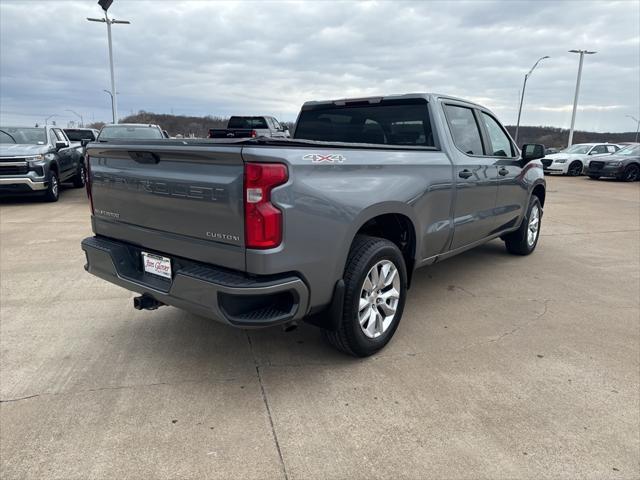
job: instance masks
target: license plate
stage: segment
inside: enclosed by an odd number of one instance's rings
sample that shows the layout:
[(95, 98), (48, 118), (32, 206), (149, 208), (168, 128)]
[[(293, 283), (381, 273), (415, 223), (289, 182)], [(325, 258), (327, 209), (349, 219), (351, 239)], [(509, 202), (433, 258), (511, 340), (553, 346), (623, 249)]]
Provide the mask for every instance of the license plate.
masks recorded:
[(145, 252), (142, 252), (143, 263), (143, 267), (145, 272), (160, 276), (165, 278), (172, 279), (171, 268), (171, 259), (169, 258), (156, 255)]

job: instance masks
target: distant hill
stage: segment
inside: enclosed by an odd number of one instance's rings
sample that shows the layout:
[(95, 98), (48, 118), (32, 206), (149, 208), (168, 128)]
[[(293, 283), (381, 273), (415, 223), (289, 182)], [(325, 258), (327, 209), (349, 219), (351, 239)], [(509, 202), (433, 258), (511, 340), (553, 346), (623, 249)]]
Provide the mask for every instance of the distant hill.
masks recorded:
[[(213, 116), (198, 117), (194, 116), (183, 116), (167, 114), (160, 114), (143, 111), (137, 113), (121, 119), (120, 123), (147, 123), (158, 124), (172, 136), (181, 135), (188, 137), (192, 135), (196, 137), (206, 137), (210, 128), (225, 128), (228, 118)], [(569, 130), (555, 127), (533, 126), (520, 126), (518, 145), (525, 143), (541, 143), (548, 147), (565, 147), (568, 140)], [(617, 133), (603, 133), (575, 131), (573, 143), (596, 142), (633, 142), (635, 137), (635, 132)], [(507, 126), (510, 133), (514, 137), (515, 126)], [(289, 122), (282, 122), (288, 125), (293, 133), (293, 124)], [(98, 128), (103, 124), (97, 123), (92, 125)]]

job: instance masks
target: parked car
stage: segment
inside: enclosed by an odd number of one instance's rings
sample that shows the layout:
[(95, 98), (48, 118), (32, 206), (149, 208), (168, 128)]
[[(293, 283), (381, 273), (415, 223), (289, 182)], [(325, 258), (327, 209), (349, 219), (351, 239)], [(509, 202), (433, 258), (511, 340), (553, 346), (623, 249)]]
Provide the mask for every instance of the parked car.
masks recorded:
[(581, 175), (589, 159), (593, 157), (608, 155), (616, 152), (620, 149), (619, 145), (606, 143), (584, 143), (582, 144), (575, 144), (568, 148), (558, 153), (545, 156), (542, 160), (545, 173), (558, 173), (573, 176)]
[(596, 160), (590, 160), (585, 170), (585, 174), (592, 179), (598, 179), (602, 177), (614, 177), (619, 180), (630, 182), (640, 180), (640, 144), (630, 144), (611, 155), (599, 158)]
[(48, 201), (58, 201), (61, 182), (71, 181), (75, 187), (84, 187), (84, 165), (82, 155), (70, 141), (62, 129), (54, 126), (42, 127), (0, 127), (0, 194), (4, 195), (23, 194), (38, 194)]
[(99, 142), (118, 139), (133, 139), (137, 140), (156, 139), (164, 139), (165, 137), (163, 131), (158, 125), (150, 124), (143, 124), (128, 123), (124, 124), (109, 124), (102, 127), (98, 136), (98, 140)]
[(84, 139), (91, 141), (97, 140), (98, 135), (99, 131), (95, 129), (83, 128), (66, 128), (68, 129), (63, 129), (69, 140), (73, 143), (80, 143)]
[(544, 176), (539, 158), (544, 156), (543, 145), (524, 145), (522, 155), (496, 116), (481, 105), (451, 97), (425, 93), (390, 97), (305, 103), (299, 116), (293, 139), (259, 138), (214, 144), (193, 140), (146, 141), (133, 150), (129, 143), (115, 140), (87, 146), (93, 234), (82, 242), (88, 272), (139, 294), (133, 302), (136, 309), (154, 309), (166, 303), (238, 327), (289, 326), (302, 319), (323, 328), (330, 343), (348, 354), (367, 357), (385, 346), (399, 325), (414, 269), (437, 262), (499, 237), (511, 254), (529, 255), (537, 246), (546, 194)]
[(248, 138), (265, 137), (286, 138), (290, 137), (287, 127), (281, 124), (274, 117), (266, 116), (232, 116), (229, 120), (226, 129), (209, 129), (208, 138)]

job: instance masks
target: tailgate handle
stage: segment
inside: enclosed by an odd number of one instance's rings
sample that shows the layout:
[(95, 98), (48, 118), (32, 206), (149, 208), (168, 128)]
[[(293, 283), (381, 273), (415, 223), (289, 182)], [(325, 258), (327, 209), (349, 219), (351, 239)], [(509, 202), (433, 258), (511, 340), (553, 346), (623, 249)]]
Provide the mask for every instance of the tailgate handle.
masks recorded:
[(159, 163), (160, 159), (158, 155), (154, 152), (138, 151), (129, 151), (129, 156), (135, 161), (139, 163), (150, 164), (155, 164)]

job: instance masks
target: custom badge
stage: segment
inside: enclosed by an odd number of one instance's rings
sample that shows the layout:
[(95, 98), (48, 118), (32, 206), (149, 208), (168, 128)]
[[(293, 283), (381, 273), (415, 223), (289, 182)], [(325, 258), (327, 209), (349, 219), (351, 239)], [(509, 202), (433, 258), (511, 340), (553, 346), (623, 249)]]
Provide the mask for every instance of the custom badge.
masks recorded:
[(311, 160), (312, 163), (328, 163), (332, 164), (339, 163), (343, 163), (347, 158), (340, 154), (307, 154), (303, 156), (303, 160)]

